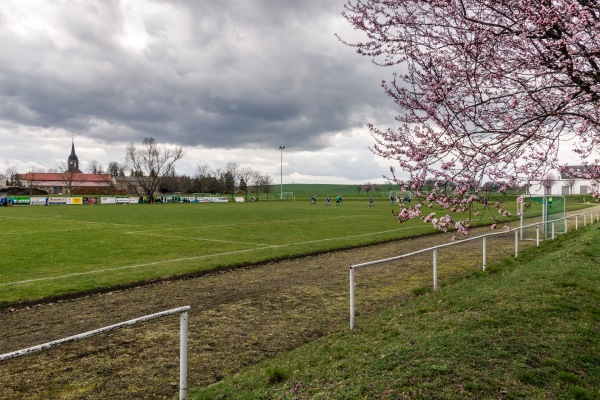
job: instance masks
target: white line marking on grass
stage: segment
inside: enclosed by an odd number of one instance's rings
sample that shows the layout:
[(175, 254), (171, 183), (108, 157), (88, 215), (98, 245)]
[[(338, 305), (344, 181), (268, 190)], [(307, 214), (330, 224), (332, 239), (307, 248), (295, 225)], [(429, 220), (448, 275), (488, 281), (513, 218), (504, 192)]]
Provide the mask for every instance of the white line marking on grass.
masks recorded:
[[(212, 254), (211, 254), (168, 260), (158, 261), (140, 264), (117, 267), (99, 270), (75, 273), (58, 276), (49, 277), (2, 283), (0, 286), (5, 286), (37, 282), (65, 278), (95, 274), (120, 270), (152, 266), (177, 262), (196, 260), (198, 259), (216, 256), (230, 255), (259, 250), (263, 250), (266, 248), (262, 248), (257, 248)], [(271, 247), (280, 247), (278, 246), (268, 246)]]
[(141, 225), (132, 224), (112, 223), (106, 222), (90, 221), (80, 220), (64, 219), (60, 219), (60, 221), (80, 223), (89, 224), (103, 225), (118, 226), (134, 227), (141, 226)]
[[(238, 227), (242, 225), (258, 225), (256, 224), (264, 225), (264, 220), (259, 221), (247, 222), (239, 222), (228, 224), (206, 225), (199, 226), (179, 227), (172, 227), (161, 229), (161, 231), (186, 230), (190, 230), (201, 229), (203, 230), (215, 228), (232, 227)], [(269, 220), (269, 223), (291, 223), (305, 221), (315, 221), (315, 218), (301, 218), (297, 219), (275, 220)], [(328, 217), (318, 218), (319, 221), (327, 219), (334, 219), (338, 220), (342, 218), (349, 218), (356, 219), (356, 216), (343, 216), (341, 217), (337, 216), (332, 217)], [(126, 232), (124, 233), (139, 233), (152, 232), (157, 229), (152, 229), (150, 230), (141, 230)]]
[(301, 245), (312, 243), (346, 239), (355, 237), (368, 236), (410, 229), (430, 229), (430, 226), (423, 226), (419, 227), (407, 227), (391, 230), (374, 232), (362, 234), (336, 237), (293, 243), (278, 245), (262, 245), (263, 247), (219, 253), (208, 254), (197, 256), (152, 262), (104, 269), (49, 277), (2, 283), (0, 283), (0, 287), (14, 285), (31, 283), (88, 275), (136, 268), (145, 267), (178, 262), (189, 261), (205, 258), (245, 253), (259, 250), (263, 250), (271, 248), (277, 248)]
[[(167, 235), (160, 234), (144, 233), (144, 236), (163, 237), (168, 238), (181, 239), (193, 241), (203, 241), (218, 242), (227, 243), (240, 244), (260, 246), (271, 246), (271, 245), (260, 243), (247, 242), (235, 241), (223, 240), (215, 239), (211, 239), (192, 237), (181, 236)], [(126, 232), (132, 234), (137, 234), (137, 232)]]

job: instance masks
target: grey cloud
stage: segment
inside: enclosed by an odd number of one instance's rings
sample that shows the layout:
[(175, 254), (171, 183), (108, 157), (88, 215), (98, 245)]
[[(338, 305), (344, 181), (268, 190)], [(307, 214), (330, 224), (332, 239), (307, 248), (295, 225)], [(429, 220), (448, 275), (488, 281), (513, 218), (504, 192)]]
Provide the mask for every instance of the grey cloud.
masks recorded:
[[(284, 142), (300, 150), (311, 150), (327, 147), (332, 133), (351, 129), (366, 122), (355, 117), (367, 108), (386, 109), (393, 105), (385, 97), (363, 60), (334, 39), (331, 21), (340, 19), (343, 3), (326, 0), (183, 1), (147, 1), (149, 6), (166, 6), (166, 14), (136, 15), (149, 41), (145, 49), (136, 52), (119, 46), (119, 37), (129, 29), (127, 19), (133, 11), (123, 9), (120, 2), (99, 0), (74, 6), (57, 5), (50, 20), (58, 35), (52, 38), (36, 37), (30, 40), (21, 40), (0, 28), (0, 39), (7, 50), (1, 58), (3, 65), (0, 70), (0, 97), (7, 106), (0, 111), (1, 120), (33, 126), (61, 128), (108, 142), (136, 142), (145, 136), (154, 136), (157, 140), (187, 146), (234, 148), (248, 146), (267, 148)], [(106, 121), (108, 125), (128, 129), (94, 130), (92, 120)], [(8, 64), (8, 57), (17, 61)]]

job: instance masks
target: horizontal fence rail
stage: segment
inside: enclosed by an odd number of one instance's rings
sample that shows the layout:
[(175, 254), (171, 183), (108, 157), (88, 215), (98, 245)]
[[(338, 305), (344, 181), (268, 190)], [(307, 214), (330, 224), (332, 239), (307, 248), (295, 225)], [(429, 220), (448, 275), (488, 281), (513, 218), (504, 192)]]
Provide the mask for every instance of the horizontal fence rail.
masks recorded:
[[(355, 270), (376, 265), (398, 260), (425, 253), (432, 252), (433, 262), (433, 289), (437, 290), (438, 259), (437, 252), (438, 249), (461, 244), (471, 241), (478, 240), (482, 240), (483, 252), (482, 268), (485, 271), (487, 260), (486, 261), (487, 249), (487, 237), (498, 235), (505, 235), (510, 232), (514, 232), (515, 240), (515, 258), (518, 258), (519, 246), (519, 234), (525, 228), (532, 227), (536, 227), (536, 245), (539, 246), (540, 240), (540, 226), (549, 223), (547, 222), (539, 222), (506, 230), (499, 231), (457, 241), (447, 243), (431, 247), (405, 254), (388, 258), (357, 264), (350, 266), (350, 289), (349, 293), (350, 301), (350, 330), (354, 330), (355, 320)], [(567, 216), (551, 221), (552, 225), (552, 234), (551, 239), (554, 239), (554, 222), (564, 220), (566, 228), (568, 218), (575, 217), (575, 229), (578, 230), (578, 220), (579, 216), (583, 216), (583, 222), (585, 227), (589, 216), (590, 223), (594, 223), (594, 210), (584, 213)], [(600, 221), (600, 210), (595, 210), (596, 222)]]
[(149, 321), (173, 314), (180, 314), (180, 379), (179, 400), (185, 400), (187, 397), (187, 363), (188, 313), (190, 306), (181, 307), (141, 317), (72, 336), (35, 346), (0, 355), (0, 362), (24, 356), (43, 351), (62, 345), (78, 341), (109, 332), (113, 330)]

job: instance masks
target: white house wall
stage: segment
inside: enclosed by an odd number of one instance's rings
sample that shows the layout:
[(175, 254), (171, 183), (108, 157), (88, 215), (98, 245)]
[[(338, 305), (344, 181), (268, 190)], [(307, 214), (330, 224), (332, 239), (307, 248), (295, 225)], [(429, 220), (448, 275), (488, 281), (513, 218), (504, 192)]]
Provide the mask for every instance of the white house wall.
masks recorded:
[(588, 180), (577, 180), (574, 185), (572, 189), (572, 194), (570, 191), (571, 189), (567, 180), (557, 180), (551, 188), (549, 192), (547, 192), (545, 187), (541, 185), (540, 181), (533, 182), (530, 187), (529, 191), (531, 195), (541, 196), (546, 195), (567, 195), (571, 194), (576, 195), (583, 194), (587, 194), (591, 192), (591, 186), (598, 184)]

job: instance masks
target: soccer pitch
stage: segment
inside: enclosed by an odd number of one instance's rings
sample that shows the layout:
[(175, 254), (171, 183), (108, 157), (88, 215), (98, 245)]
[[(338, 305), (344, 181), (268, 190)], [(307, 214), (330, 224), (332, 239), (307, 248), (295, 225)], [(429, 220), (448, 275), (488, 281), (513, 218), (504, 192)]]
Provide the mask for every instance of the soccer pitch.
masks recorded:
[(423, 223), (398, 224), (392, 215), (390, 202), (379, 202), (378, 207), (368, 208), (366, 201), (346, 201), (341, 207), (325, 206), (323, 200), (314, 206), (307, 202), (264, 201), (243, 203), (147, 204), (76, 206), (34, 206), (0, 208), (3, 238), (0, 242), (0, 303), (24, 301), (186, 274), (191, 274), (222, 267), (280, 259), (299, 255), (384, 241), (434, 231)]
[(435, 232), (431, 225), (415, 220), (398, 224), (391, 212), (400, 208), (384, 200), (377, 201), (374, 208), (369, 208), (367, 200), (345, 201), (342, 206), (325, 206), (324, 199), (320, 199), (315, 206), (308, 201), (270, 201), (238, 203), (204, 203), (50, 206), (17, 206), (0, 209), (0, 222), (3, 228), (0, 244), (0, 304), (27, 301), (189, 274), (234, 266), (238, 266), (410, 237)]

